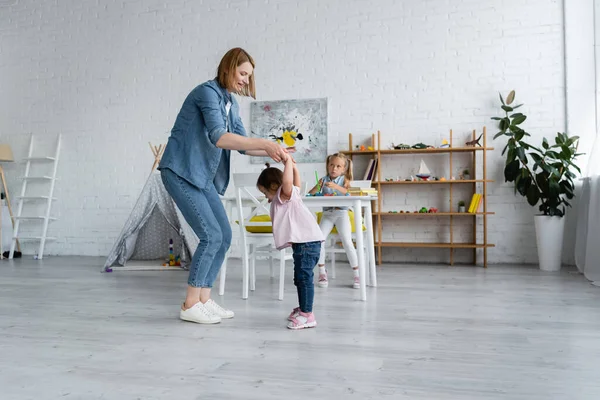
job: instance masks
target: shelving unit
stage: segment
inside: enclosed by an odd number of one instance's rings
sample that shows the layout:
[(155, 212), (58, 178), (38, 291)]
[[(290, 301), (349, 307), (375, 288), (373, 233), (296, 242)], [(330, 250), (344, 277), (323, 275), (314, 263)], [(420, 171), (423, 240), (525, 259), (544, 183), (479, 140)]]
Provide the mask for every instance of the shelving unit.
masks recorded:
[[(371, 136), (371, 147), (375, 150), (353, 150), (353, 138), (350, 132), (349, 137), (349, 151), (342, 151), (351, 158), (355, 156), (370, 156), (377, 160), (377, 180), (372, 180), (372, 185), (376, 187), (379, 195), (373, 208), (373, 217), (376, 230), (375, 245), (377, 249), (377, 263), (381, 264), (383, 248), (446, 248), (450, 250), (449, 259), (450, 265), (454, 265), (454, 249), (473, 249), (473, 264), (477, 263), (477, 249), (483, 249), (483, 266), (487, 268), (487, 249), (496, 245), (487, 242), (487, 218), (495, 212), (488, 212), (487, 201), (487, 184), (495, 181), (487, 179), (487, 152), (495, 149), (487, 146), (487, 136), (486, 127), (483, 127), (482, 138), (483, 146), (463, 147), (453, 147), (453, 139), (452, 130), (450, 130), (450, 148), (442, 148), (381, 150), (381, 135), (379, 131)], [(472, 155), (471, 162), (472, 179), (464, 180), (426, 181), (387, 181), (382, 178), (382, 156), (423, 155), (433, 154), (448, 155), (449, 171), (453, 171), (453, 153), (466, 153)], [(399, 213), (383, 212), (382, 207), (383, 197), (385, 188), (394, 185), (447, 185), (449, 192), (449, 211), (433, 213), (415, 213), (411, 212)], [(382, 228), (384, 218), (415, 218), (413, 217), (440, 218), (449, 218), (450, 235), (450, 242), (384, 242)], [(482, 211), (473, 213), (465, 212), (453, 212), (454, 207), (453, 188), (457, 185), (472, 185), (472, 193), (476, 193), (478, 184), (482, 185)], [(454, 241), (454, 218), (472, 218), (473, 241), (467, 243)], [(478, 217), (481, 217), (483, 232), (481, 240), (477, 238)], [(477, 156), (480, 152), (482, 156), (481, 174), (478, 176), (477, 161)], [(474, 129), (472, 135), (474, 141), (477, 137), (477, 133)]]

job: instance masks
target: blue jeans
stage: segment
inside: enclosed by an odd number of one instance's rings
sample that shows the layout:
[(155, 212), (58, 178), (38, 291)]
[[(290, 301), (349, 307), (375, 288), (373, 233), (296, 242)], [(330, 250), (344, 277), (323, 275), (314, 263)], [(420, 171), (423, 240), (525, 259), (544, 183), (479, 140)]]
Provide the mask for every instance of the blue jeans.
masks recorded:
[(300, 310), (307, 313), (312, 311), (314, 296), (314, 268), (319, 260), (321, 249), (321, 241), (304, 243), (292, 243), (294, 266), (294, 283), (297, 288), (298, 298)]
[(231, 227), (221, 200), (213, 184), (209, 185), (206, 189), (200, 189), (179, 176), (169, 169), (161, 169), (161, 177), (166, 189), (177, 205), (187, 222), (199, 238), (199, 244), (194, 254), (191, 262), (188, 283), (192, 287), (211, 288), (220, 270), (226, 253), (230, 246), (232, 237)]

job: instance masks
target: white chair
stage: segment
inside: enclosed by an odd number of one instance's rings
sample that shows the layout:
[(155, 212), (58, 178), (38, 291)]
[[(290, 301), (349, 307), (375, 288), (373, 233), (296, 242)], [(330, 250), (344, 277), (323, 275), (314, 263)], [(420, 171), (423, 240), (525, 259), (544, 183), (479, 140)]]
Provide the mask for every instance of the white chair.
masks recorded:
[[(332, 278), (336, 279), (335, 266), (336, 260), (335, 253), (346, 253), (342, 246), (339, 247), (335, 245), (340, 239), (339, 234), (335, 233), (330, 233), (327, 237), (325, 244), (325, 248), (326, 256), (328, 253), (330, 260), (330, 265), (328, 269), (330, 273)], [(371, 188), (371, 180), (352, 180), (352, 187), (367, 188)], [(366, 231), (362, 230), (362, 226), (360, 227), (355, 227), (355, 231), (356, 231), (358, 228), (363, 235), (363, 242), (365, 250), (364, 255), (368, 254), (367, 249)], [(353, 232), (351, 236), (354, 241), (357, 233)], [(356, 212), (362, 212), (362, 210), (353, 210)], [(362, 224), (360, 225), (364, 225), (364, 221), (361, 217)]]
[[(256, 222), (251, 218), (261, 215), (271, 215), (267, 199), (259, 200), (260, 195), (256, 187), (256, 182), (258, 177), (257, 173), (233, 173), (233, 180), (236, 192), (236, 204), (240, 234), (240, 250), (243, 267), (243, 281), (242, 298), (248, 299), (248, 289), (254, 291), (256, 282), (255, 264), (257, 255), (268, 255), (272, 278), (274, 274), (273, 260), (274, 256), (280, 259), (279, 278), (279, 300), (283, 300), (284, 291), (285, 261), (293, 259), (292, 254), (282, 250), (277, 250), (274, 246), (273, 232), (257, 233), (249, 232), (246, 228), (269, 227), (273, 226), (270, 221)], [(221, 269), (220, 286), (224, 292), (226, 269)], [(248, 199), (252, 203), (249, 214), (245, 216), (244, 207), (248, 208)]]

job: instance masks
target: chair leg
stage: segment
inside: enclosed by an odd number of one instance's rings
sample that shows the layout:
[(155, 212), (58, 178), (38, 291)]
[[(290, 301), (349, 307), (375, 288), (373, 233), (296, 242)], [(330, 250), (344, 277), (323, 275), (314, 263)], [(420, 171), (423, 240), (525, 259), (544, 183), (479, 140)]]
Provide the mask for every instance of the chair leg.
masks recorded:
[(331, 246), (332, 251), (330, 253), (330, 257), (331, 259), (330, 262), (331, 276), (334, 280), (336, 277), (336, 269), (335, 271), (336, 263), (335, 243), (335, 239), (332, 239)]
[(275, 277), (274, 266), (274, 259), (271, 253), (269, 256), (270, 273), (270, 277), (273, 278)]
[(279, 300), (283, 300), (284, 294), (284, 290), (285, 268), (285, 250), (281, 250), (280, 252), (280, 256), (279, 287)]
[(250, 289), (251, 291), (255, 291), (256, 278), (255, 268), (256, 254), (256, 245), (250, 245), (250, 254), (251, 252), (250, 261)]
[(225, 256), (224, 261), (221, 268), (219, 276), (219, 295), (222, 296), (224, 295), (225, 282), (226, 278), (227, 264), (228, 258), (231, 250), (228, 250), (227, 254)]
[(242, 249), (242, 262), (243, 266), (242, 271), (243, 278), (242, 291), (243, 289), (242, 298), (244, 299), (248, 299), (248, 291), (249, 285), (248, 281), (249, 275), (249, 258), (248, 249), (245, 243), (245, 240), (243, 240)]

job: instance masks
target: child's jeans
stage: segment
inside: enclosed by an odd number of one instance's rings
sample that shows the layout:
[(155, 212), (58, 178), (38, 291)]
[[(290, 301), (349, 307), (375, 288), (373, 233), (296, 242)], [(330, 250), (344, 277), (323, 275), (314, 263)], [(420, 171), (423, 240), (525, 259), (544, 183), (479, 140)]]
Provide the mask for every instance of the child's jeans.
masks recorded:
[(206, 189), (200, 189), (180, 177), (169, 169), (161, 169), (161, 177), (167, 191), (173, 199), (190, 226), (199, 238), (199, 243), (191, 261), (188, 282), (191, 287), (211, 288), (220, 270), (226, 253), (230, 246), (232, 235), (231, 227), (221, 200), (213, 184)]
[(321, 250), (321, 241), (304, 243), (292, 243), (294, 266), (294, 283), (297, 288), (299, 305), (300, 311), (307, 313), (312, 312), (314, 296), (314, 268), (319, 258)]
[[(336, 227), (341, 240), (349, 262), (352, 268), (358, 267), (358, 260), (356, 251), (351, 236), (351, 225), (348, 210), (331, 210), (323, 212), (319, 226), (325, 238), (327, 238), (334, 226)], [(320, 257), (318, 263), (320, 265), (325, 265), (325, 241), (322, 243)]]

